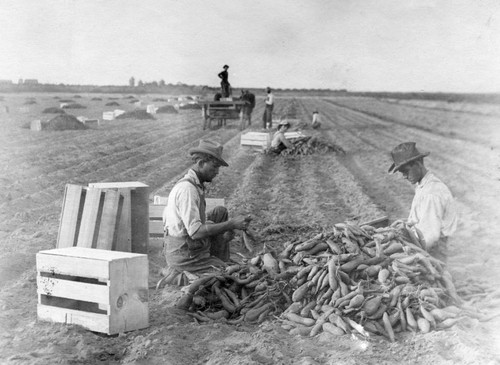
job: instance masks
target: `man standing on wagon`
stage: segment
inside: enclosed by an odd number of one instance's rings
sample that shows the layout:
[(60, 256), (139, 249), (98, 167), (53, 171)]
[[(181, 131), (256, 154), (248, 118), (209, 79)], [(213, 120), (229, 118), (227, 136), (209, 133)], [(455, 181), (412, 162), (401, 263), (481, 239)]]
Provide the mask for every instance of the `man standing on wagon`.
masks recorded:
[(272, 114), (274, 106), (274, 96), (270, 87), (267, 87), (267, 95), (265, 101), (265, 110), (263, 116), (263, 129), (271, 129), (272, 127)]
[(230, 84), (228, 80), (228, 71), (227, 71), (229, 67), (228, 65), (224, 65), (223, 67), (223, 71), (221, 71), (218, 75), (218, 76), (221, 80), (221, 88), (222, 96), (226, 98), (230, 96), (231, 95)]
[(193, 164), (184, 177), (178, 181), (169, 194), (167, 204), (163, 214), (165, 233), (164, 250), (167, 266), (163, 271), (164, 278), (160, 282), (177, 285), (188, 285), (188, 279), (185, 272), (197, 275), (212, 271), (216, 268), (225, 267), (230, 255), (229, 242), (233, 237), (233, 229), (246, 230), (251, 220), (249, 216), (238, 216), (232, 219), (228, 219), (228, 210), (220, 205), (209, 212), (205, 212), (206, 207), (205, 196), (205, 183), (210, 182), (217, 176), (220, 166), (229, 166), (222, 157), (223, 146), (218, 143), (208, 140), (201, 140), (198, 147), (189, 149)]
[(431, 153), (425, 152), (421, 153), (416, 147), (416, 142), (406, 142), (397, 146), (392, 150), (391, 155), (393, 162), (388, 171), (394, 173), (398, 171), (411, 183), (415, 185), (415, 194), (411, 206), (410, 212), (407, 223), (412, 225), (422, 233), (425, 241), (427, 251), (434, 257), (446, 262), (447, 254), (447, 245), (448, 237), (452, 235), (456, 230), (458, 218), (454, 199), (450, 190), (443, 182), (424, 166), (424, 158)]

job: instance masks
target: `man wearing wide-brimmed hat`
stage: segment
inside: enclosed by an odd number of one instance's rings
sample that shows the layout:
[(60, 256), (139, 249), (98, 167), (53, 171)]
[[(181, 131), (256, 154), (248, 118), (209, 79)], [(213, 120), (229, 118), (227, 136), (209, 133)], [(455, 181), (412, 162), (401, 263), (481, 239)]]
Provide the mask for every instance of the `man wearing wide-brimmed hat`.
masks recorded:
[(397, 146), (392, 150), (391, 155), (393, 162), (388, 171), (394, 173), (398, 171), (411, 183), (415, 185), (415, 195), (413, 199), (408, 219), (408, 223), (412, 225), (422, 233), (425, 239), (426, 247), (430, 254), (439, 259), (446, 261), (447, 239), (455, 232), (457, 225), (457, 213), (453, 196), (451, 192), (447, 186), (431, 172), (425, 167), (423, 159), (431, 153), (427, 152), (420, 152), (416, 147), (416, 142), (405, 142)]
[(293, 147), (292, 143), (288, 140), (287, 140), (285, 136), (285, 132), (290, 128), (291, 124), (286, 120), (281, 120), (278, 124), (278, 128), (273, 137), (271, 142), (270, 151), (277, 154), (281, 153), (284, 149)]
[(224, 64), (223, 68), (223, 72), (222, 70), (218, 75), (218, 76), (221, 80), (221, 89), (222, 97), (228, 98), (231, 94), (231, 89), (230, 84), (228, 80), (229, 75), (227, 69), (228, 71), (229, 66)]
[(165, 210), (163, 215), (165, 231), (164, 252), (167, 264), (167, 268), (163, 271), (164, 277), (163, 282), (178, 285), (187, 285), (188, 281), (186, 272), (198, 275), (220, 267), (224, 267), (229, 259), (229, 242), (233, 237), (232, 233), (234, 229), (247, 230), (251, 218), (247, 216), (238, 216), (233, 219), (228, 219), (228, 213), (226, 207), (216, 207), (212, 212), (205, 212), (205, 188), (204, 183), (212, 181), (218, 173), (220, 166), (228, 166), (227, 162), (222, 158), (223, 145), (207, 140), (201, 140), (198, 146), (188, 150), (194, 164), (183, 178), (177, 182), (170, 192)]

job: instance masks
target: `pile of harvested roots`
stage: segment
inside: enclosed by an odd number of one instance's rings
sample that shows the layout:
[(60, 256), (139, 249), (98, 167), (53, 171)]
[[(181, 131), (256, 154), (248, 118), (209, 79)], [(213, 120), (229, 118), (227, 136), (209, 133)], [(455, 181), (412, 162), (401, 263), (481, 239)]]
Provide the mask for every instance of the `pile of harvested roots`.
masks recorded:
[(330, 152), (345, 154), (345, 152), (342, 147), (335, 144), (324, 141), (317, 137), (308, 136), (302, 137), (292, 140), (293, 148), (288, 148), (282, 151), (281, 154), (282, 155), (292, 156), (301, 155), (322, 154)]
[(448, 328), (466, 316), (475, 316), (470, 311), (460, 308), (461, 300), (458, 296), (450, 275), (443, 263), (428, 254), (423, 239), (400, 220), (389, 227), (377, 228), (346, 223), (335, 224), (331, 230), (315, 231), (306, 239), (299, 237), (285, 243), (282, 251), (275, 256), (270, 252), (259, 254), (244, 264), (229, 266), (225, 271), (196, 280), (187, 289), (187, 293), (176, 306), (189, 310), (189, 314), (202, 323), (224, 318), (228, 323), (259, 323), (272, 315), (280, 321), (282, 326), (294, 334), (313, 336), (323, 331), (338, 335), (355, 332), (368, 337), (370, 333), (385, 336), (391, 341), (395, 341), (395, 333), (409, 331), (426, 333), (433, 329)]

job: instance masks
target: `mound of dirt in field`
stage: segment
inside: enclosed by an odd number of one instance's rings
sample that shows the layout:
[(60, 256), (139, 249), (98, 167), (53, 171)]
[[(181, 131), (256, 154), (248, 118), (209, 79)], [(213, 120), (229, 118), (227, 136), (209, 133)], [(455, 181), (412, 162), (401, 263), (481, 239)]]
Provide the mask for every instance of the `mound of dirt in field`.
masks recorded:
[(108, 97), (108, 100), (117, 100), (120, 98), (116, 97)]
[(46, 122), (42, 122), (42, 130), (58, 131), (67, 130), (84, 130), (89, 128), (78, 120), (75, 116), (66, 114), (61, 114)]
[(155, 118), (145, 110), (139, 109), (136, 110), (127, 112), (126, 112), (116, 117), (116, 119), (136, 119), (143, 120), (152, 119), (154, 120)]
[(62, 109), (57, 107), (49, 107), (45, 109), (44, 109), (42, 113), (54, 113), (63, 114), (66, 112)]
[(63, 103), (73, 103), (74, 101), (75, 100), (67, 99), (61, 99), (60, 102)]
[(82, 105), (78, 103), (73, 103), (71, 104), (70, 104), (63, 106), (63, 109), (84, 109), (88, 107)]
[(130, 95), (128, 96), (122, 98), (124, 99), (135, 99), (135, 97)]
[(60, 99), (60, 97), (58, 96), (54, 96), (54, 99)]
[(81, 96), (79, 95), (74, 95), (74, 98), (81, 98)]
[(118, 102), (114, 101), (110, 102), (109, 102), (104, 105), (106, 106), (119, 106), (120, 104)]
[(162, 98), (157, 98), (153, 99), (153, 102), (166, 102), (169, 100)]
[(28, 100), (24, 102), (23, 105), (29, 105), (36, 104), (38, 103), (34, 100)]
[(174, 106), (170, 105), (164, 105), (166, 106), (159, 107), (156, 112), (157, 114), (161, 113), (172, 114), (177, 114), (178, 112), (175, 108)]
[(136, 99), (132, 99), (128, 102), (130, 103), (134, 103), (139, 101), (141, 100)]
[(100, 101), (103, 99), (98, 97), (94, 97), (90, 99), (92, 100), (90, 101)]

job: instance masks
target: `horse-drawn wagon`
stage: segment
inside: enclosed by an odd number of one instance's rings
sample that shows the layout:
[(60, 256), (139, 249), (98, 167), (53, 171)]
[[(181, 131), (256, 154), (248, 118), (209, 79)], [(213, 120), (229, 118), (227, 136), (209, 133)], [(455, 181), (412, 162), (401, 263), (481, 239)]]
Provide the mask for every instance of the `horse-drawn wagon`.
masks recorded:
[(210, 129), (212, 120), (217, 120), (219, 126), (225, 126), (227, 120), (236, 119), (240, 119), (240, 129), (244, 129), (244, 120), (242, 110), (246, 102), (239, 100), (221, 100), (219, 101), (208, 101), (202, 102), (203, 123), (203, 129)]

